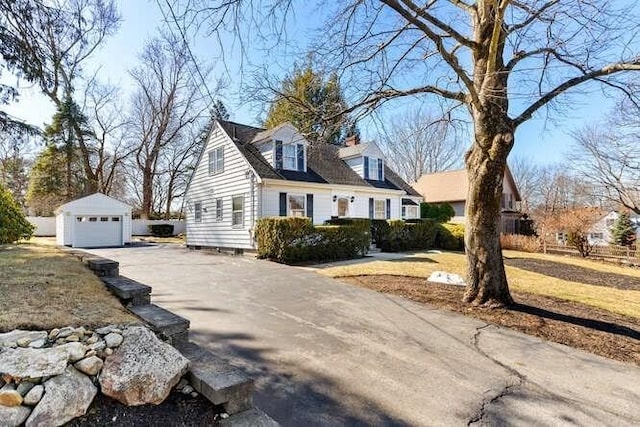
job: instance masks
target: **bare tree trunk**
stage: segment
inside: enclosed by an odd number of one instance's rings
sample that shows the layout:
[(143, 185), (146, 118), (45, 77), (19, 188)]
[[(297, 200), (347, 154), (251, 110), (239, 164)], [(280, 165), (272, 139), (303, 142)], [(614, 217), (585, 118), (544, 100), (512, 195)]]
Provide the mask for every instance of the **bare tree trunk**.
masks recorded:
[(500, 242), (500, 223), (503, 183), (508, 154), (513, 146), (515, 129), (511, 120), (507, 114), (507, 104), (505, 97), (496, 101), (485, 103), (481, 111), (473, 111), (475, 126), (475, 141), (465, 158), (469, 182), (469, 187), (466, 206), (466, 220), (465, 245), (467, 261), (467, 287), (463, 301), (492, 307), (507, 306), (513, 303), (509, 289), (502, 257)]
[(140, 219), (150, 219), (151, 214), (153, 209), (153, 172), (148, 168), (143, 169), (142, 188), (142, 201), (140, 215)]

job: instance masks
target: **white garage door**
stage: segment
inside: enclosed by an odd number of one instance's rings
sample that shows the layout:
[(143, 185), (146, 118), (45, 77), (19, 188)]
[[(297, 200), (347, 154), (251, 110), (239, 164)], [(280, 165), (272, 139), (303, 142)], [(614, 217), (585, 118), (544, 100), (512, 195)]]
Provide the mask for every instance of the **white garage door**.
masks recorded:
[(122, 217), (118, 216), (76, 216), (74, 221), (73, 240), (73, 247), (97, 247), (122, 246)]

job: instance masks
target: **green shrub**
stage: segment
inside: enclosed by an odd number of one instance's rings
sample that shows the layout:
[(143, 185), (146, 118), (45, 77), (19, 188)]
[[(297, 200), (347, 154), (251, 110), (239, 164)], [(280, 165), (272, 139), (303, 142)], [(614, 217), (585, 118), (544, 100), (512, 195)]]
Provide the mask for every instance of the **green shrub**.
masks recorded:
[(301, 263), (311, 261), (328, 261), (351, 258), (363, 255), (367, 252), (370, 244), (370, 220), (358, 220), (347, 222), (351, 225), (335, 225), (313, 226), (310, 219), (302, 218), (274, 217), (276, 218), (264, 218), (257, 221), (256, 228), (256, 239), (258, 246), (258, 258), (266, 258), (285, 263)]
[(311, 234), (313, 227), (311, 219), (307, 218), (273, 217), (259, 219), (256, 223), (255, 237), (258, 247), (258, 257), (277, 260), (283, 260), (285, 256), (285, 249), (296, 239)]
[(389, 222), (385, 219), (372, 219), (371, 222), (371, 239), (376, 245), (380, 246), (383, 241), (387, 240), (390, 231), (390, 227)]
[(174, 226), (173, 224), (153, 224), (148, 226), (151, 235), (155, 237), (169, 237), (173, 236)]
[(284, 249), (284, 255), (281, 261), (288, 263), (298, 263), (310, 261), (329, 261), (352, 258), (364, 255), (368, 249), (370, 244), (369, 231), (364, 231), (358, 227), (350, 225), (336, 226), (329, 225), (315, 226), (313, 232), (305, 236), (295, 239), (288, 248)]
[(325, 225), (346, 226), (351, 226), (359, 228), (365, 232), (370, 233), (372, 225), (372, 220), (365, 218), (333, 218), (325, 221)]
[(33, 234), (35, 227), (27, 221), (22, 210), (18, 205), (10, 192), (0, 185), (0, 244), (12, 243), (17, 241), (22, 238), (30, 238)]
[(455, 211), (452, 206), (448, 203), (439, 203), (441, 204), (434, 203), (430, 204), (424, 202), (420, 204), (420, 217), (424, 219), (432, 219), (438, 222), (444, 223), (448, 221), (455, 216)]
[(436, 236), (435, 247), (446, 250), (454, 250), (459, 251), (464, 250), (464, 224), (444, 223), (446, 224), (439, 224), (438, 231)]
[(377, 244), (383, 251), (390, 252), (395, 252), (412, 250), (429, 249), (433, 248), (438, 228), (438, 224), (432, 220), (425, 219), (418, 222), (407, 222), (400, 220), (387, 221), (389, 229), (385, 239)]

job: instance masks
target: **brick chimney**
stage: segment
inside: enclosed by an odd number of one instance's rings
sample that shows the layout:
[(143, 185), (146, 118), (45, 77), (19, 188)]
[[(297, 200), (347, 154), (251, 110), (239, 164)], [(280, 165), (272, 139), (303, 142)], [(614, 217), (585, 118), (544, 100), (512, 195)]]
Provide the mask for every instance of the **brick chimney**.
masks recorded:
[(345, 141), (344, 145), (348, 147), (350, 146), (354, 146), (360, 144), (360, 140), (358, 135), (356, 134), (357, 135), (352, 135), (346, 138)]

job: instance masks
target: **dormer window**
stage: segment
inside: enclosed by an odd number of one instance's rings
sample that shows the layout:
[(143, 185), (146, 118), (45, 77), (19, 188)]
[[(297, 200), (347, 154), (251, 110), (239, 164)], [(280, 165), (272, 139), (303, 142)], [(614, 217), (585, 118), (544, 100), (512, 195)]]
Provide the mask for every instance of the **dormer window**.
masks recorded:
[(275, 142), (275, 168), (279, 169), (299, 171), (305, 171), (305, 148), (304, 144), (296, 143), (291, 143), (285, 144), (281, 141), (277, 140)]
[(292, 144), (283, 145), (283, 165), (284, 169), (295, 170), (297, 169), (297, 158), (296, 145)]
[(383, 163), (383, 159), (364, 156), (364, 178), (370, 180), (384, 180), (384, 174), (383, 172), (384, 168)]

